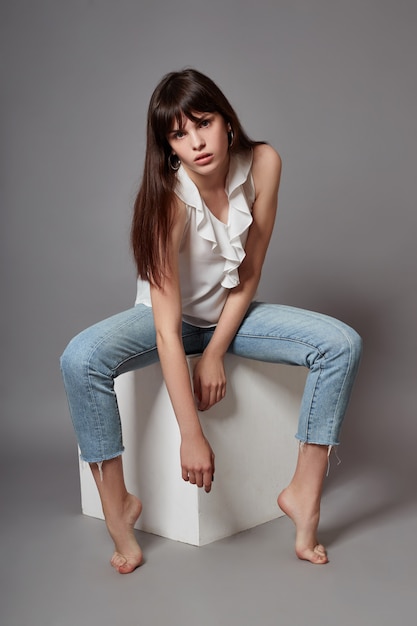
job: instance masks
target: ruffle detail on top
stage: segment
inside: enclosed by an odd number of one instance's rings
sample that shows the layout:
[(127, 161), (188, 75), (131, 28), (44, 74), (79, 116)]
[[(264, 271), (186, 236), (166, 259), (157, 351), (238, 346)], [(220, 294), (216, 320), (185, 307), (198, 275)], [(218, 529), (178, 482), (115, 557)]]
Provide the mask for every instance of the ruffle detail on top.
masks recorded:
[(177, 181), (176, 194), (186, 205), (195, 208), (197, 232), (201, 238), (211, 243), (213, 253), (221, 256), (224, 260), (223, 278), (221, 282), (222, 286), (229, 289), (240, 284), (238, 269), (246, 255), (244, 248), (246, 241), (247, 232), (253, 220), (251, 212), (252, 199), (247, 198), (244, 187), (250, 173), (252, 162), (252, 152), (241, 154), (232, 154), (225, 189), (229, 200), (228, 223), (222, 223), (212, 214), (201, 198), (198, 188), (181, 165), (177, 175)]

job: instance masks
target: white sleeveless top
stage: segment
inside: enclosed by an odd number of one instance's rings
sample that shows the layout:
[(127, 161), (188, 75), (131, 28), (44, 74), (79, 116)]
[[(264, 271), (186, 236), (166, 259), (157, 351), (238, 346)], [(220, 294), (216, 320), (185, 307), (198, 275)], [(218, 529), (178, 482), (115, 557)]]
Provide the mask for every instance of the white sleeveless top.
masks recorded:
[[(179, 265), (183, 320), (190, 324), (201, 327), (210, 327), (217, 324), (228, 294), (228, 290), (239, 284), (238, 269), (245, 256), (244, 248), (249, 228), (252, 222), (252, 208), (255, 197), (255, 191), (251, 173), (252, 151), (241, 154), (232, 154), (225, 189), (229, 200), (228, 223), (223, 223), (213, 215), (203, 201), (197, 188), (182, 166), (178, 169), (175, 193), (186, 204), (187, 218), (179, 253)], [(149, 283), (138, 278), (136, 304), (141, 303), (151, 307)]]

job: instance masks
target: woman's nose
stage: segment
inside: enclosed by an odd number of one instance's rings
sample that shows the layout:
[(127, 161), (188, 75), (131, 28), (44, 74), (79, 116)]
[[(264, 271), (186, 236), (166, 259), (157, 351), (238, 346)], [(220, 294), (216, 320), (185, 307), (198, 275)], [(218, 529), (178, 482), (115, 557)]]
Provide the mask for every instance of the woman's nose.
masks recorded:
[(205, 144), (203, 137), (196, 131), (191, 135), (192, 147), (195, 151), (200, 150)]

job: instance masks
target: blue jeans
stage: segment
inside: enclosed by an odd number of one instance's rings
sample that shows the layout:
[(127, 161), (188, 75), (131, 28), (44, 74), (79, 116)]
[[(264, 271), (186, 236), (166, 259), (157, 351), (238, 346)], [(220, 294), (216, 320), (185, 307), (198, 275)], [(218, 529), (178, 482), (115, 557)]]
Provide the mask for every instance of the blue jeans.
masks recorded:
[[(302, 442), (334, 446), (339, 444), (339, 433), (361, 356), (361, 340), (358, 334), (342, 322), (321, 314), (286, 306), (253, 302), (227, 352), (241, 356), (267, 362), (305, 366), (309, 369), (301, 405), (297, 437)], [(119, 456), (123, 450), (121, 426), (113, 379), (123, 373), (144, 367), (158, 361), (152, 309), (141, 304), (94, 325), (77, 335), (69, 344), (61, 358), (61, 366), (71, 414), (83, 459), (88, 462), (98, 462)], [(202, 353), (210, 340), (215, 328), (201, 328), (183, 322), (182, 335), (186, 355)]]

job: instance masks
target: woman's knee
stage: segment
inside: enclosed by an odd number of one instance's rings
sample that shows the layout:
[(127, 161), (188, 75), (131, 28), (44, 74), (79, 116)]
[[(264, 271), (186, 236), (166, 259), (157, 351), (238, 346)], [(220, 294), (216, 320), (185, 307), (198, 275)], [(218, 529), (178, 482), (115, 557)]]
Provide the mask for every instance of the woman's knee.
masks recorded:
[(68, 344), (60, 358), (60, 364), (63, 375), (74, 376), (80, 376), (84, 373), (96, 369), (100, 369), (100, 363), (101, 359), (99, 347), (100, 343), (93, 337), (89, 334), (89, 329), (86, 329), (72, 339)]
[(76, 335), (68, 344), (60, 358), (60, 364), (61, 370), (64, 375), (70, 375), (75, 374), (82, 369), (85, 357), (85, 350), (81, 341), (80, 340), (80, 335)]
[(355, 368), (359, 363), (362, 352), (362, 338), (354, 329), (344, 323), (341, 330), (340, 338), (340, 342), (339, 346), (342, 353), (348, 357), (349, 360)]
[(359, 361), (362, 354), (362, 350), (363, 344), (361, 336), (356, 332), (353, 328), (349, 327), (350, 334), (349, 335), (349, 340), (351, 345), (351, 349), (355, 360)]

